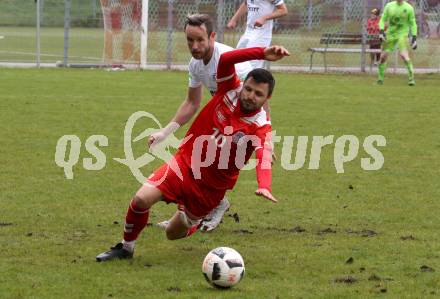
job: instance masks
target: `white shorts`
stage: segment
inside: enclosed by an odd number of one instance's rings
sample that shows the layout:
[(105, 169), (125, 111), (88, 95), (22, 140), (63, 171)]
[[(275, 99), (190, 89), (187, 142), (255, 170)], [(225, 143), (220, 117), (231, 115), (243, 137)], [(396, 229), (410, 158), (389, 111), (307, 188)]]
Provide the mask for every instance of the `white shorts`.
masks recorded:
[[(243, 48), (262, 47), (266, 47), (270, 46), (271, 42), (271, 37), (267, 38), (268, 37), (263, 37), (258, 34), (258, 32), (256, 33), (246, 31), (240, 39), (237, 45), (236, 49)], [(258, 68), (268, 68), (266, 67), (265, 66), (265, 60), (254, 60), (250, 61), (251, 64), (253, 69)]]

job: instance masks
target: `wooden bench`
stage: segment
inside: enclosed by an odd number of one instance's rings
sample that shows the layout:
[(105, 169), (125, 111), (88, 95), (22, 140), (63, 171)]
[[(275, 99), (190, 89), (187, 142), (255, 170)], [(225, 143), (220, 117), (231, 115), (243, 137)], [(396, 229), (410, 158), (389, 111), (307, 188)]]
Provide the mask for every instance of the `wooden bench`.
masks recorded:
[[(325, 33), (321, 35), (320, 44), (324, 44), (325, 47), (310, 48), (307, 50), (311, 52), (310, 61), (310, 70), (312, 70), (313, 64), (313, 57), (315, 53), (319, 53), (323, 54), (324, 63), (325, 71), (327, 71), (327, 66), (326, 53), (362, 53), (363, 50), (366, 53), (380, 53), (381, 49), (369, 49), (368, 45), (375, 44), (380, 44), (379, 35), (365, 35), (363, 38), (363, 35), (359, 33)], [(345, 48), (329, 47), (332, 45), (361, 45), (364, 44), (367, 46), (364, 48)], [(372, 66), (370, 63), (370, 70)]]

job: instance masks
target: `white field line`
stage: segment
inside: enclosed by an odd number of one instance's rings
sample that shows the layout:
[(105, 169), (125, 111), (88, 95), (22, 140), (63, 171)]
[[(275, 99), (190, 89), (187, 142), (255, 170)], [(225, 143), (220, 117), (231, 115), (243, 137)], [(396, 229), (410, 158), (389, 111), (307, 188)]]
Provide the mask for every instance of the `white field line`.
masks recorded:
[[(12, 54), (25, 55), (34, 56), (37, 54), (34, 52), (29, 52), (11, 51), (1, 51), (0, 49), (0, 53), (5, 54)], [(99, 61), (102, 59), (100, 58), (95, 57), (79, 56), (75, 56), (69, 55), (69, 58), (76, 58), (94, 60)], [(63, 56), (64, 55), (48, 54), (42, 53), (39, 55), (49, 57), (58, 57), (62, 58)]]

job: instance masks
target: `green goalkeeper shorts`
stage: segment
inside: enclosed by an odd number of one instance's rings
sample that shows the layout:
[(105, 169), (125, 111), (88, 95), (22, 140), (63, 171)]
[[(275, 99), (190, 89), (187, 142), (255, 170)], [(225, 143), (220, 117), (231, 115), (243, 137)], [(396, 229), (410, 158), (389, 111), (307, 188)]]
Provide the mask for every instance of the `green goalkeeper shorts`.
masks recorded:
[(400, 51), (408, 50), (409, 48), (409, 42), (407, 37), (405, 36), (400, 36), (395, 38), (387, 37), (385, 41), (383, 42), (382, 46), (382, 50), (386, 52), (393, 52), (396, 48), (396, 44)]

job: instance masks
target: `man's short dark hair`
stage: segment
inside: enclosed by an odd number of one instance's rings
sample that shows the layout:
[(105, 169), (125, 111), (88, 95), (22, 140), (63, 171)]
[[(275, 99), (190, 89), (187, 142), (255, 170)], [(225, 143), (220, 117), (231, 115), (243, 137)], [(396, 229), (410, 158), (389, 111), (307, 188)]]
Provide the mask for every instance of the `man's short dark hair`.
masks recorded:
[(196, 26), (200, 27), (204, 24), (205, 25), (208, 36), (209, 37), (213, 31), (213, 22), (210, 16), (206, 14), (194, 14), (186, 16), (186, 20), (184, 26), (184, 31), (188, 25), (192, 26)]
[(379, 8), (376, 8), (372, 9), (371, 13), (377, 16), (381, 15), (380, 14), (380, 9)]
[(268, 96), (269, 98), (272, 94), (273, 90), (275, 86), (275, 80), (271, 73), (265, 69), (261, 68), (256, 68), (249, 72), (246, 77), (245, 80), (246, 82), (251, 76), (255, 82), (260, 83), (266, 83), (269, 85)]

